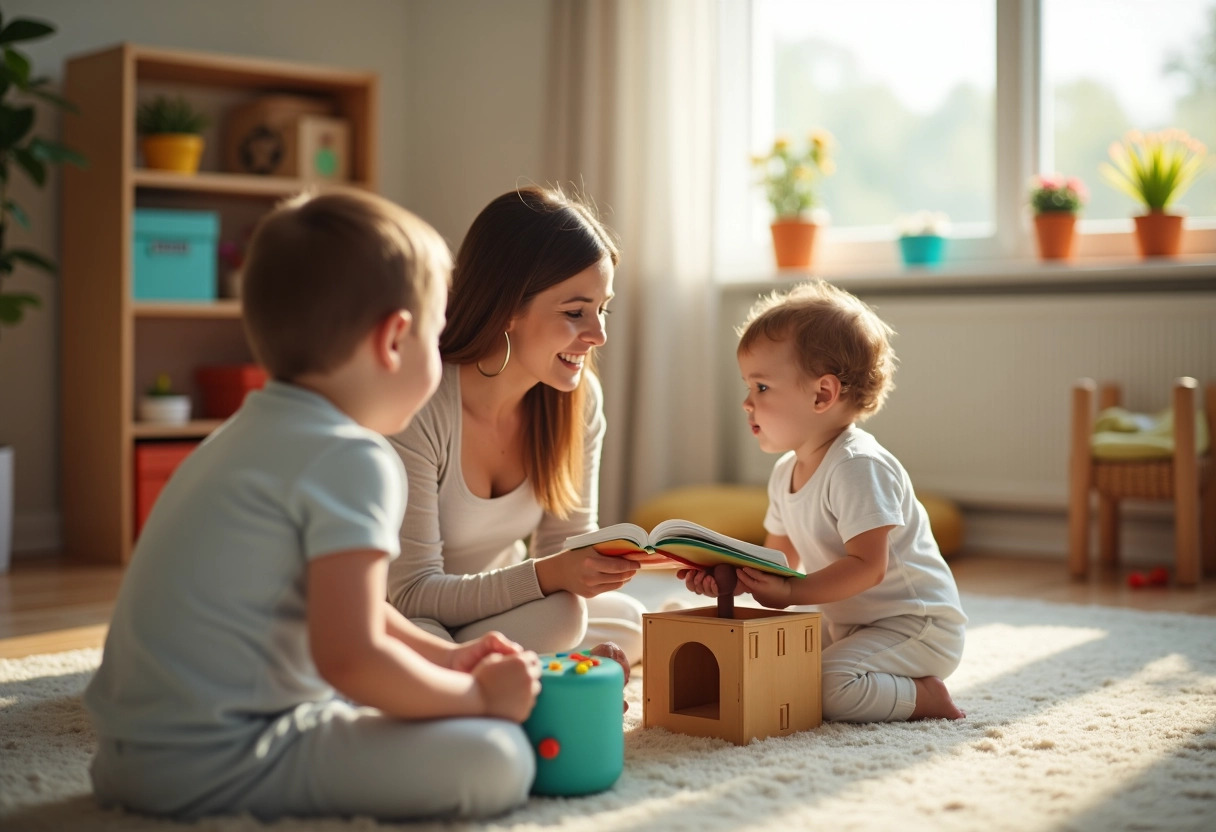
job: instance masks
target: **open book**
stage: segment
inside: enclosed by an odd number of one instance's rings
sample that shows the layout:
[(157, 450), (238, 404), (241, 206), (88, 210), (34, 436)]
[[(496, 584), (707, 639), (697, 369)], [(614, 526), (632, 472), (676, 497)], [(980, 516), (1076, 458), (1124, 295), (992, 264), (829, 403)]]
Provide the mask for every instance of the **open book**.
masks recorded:
[(751, 567), (783, 576), (805, 577), (802, 573), (790, 568), (783, 552), (749, 543), (721, 534), (687, 520), (671, 519), (660, 523), (649, 533), (635, 524), (621, 523), (567, 538), (563, 544), (566, 550), (590, 546), (602, 555), (627, 557), (647, 565), (669, 565), (673, 562), (700, 569), (711, 568), (719, 564)]

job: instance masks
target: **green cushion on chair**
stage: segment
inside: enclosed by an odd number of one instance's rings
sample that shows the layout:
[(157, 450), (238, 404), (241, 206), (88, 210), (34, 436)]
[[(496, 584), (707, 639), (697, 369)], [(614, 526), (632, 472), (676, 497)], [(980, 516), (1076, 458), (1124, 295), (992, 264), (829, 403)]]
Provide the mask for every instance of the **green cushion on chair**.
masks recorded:
[[(1136, 461), (1169, 460), (1174, 454), (1175, 440), (1172, 408), (1152, 415), (1133, 413), (1117, 406), (1101, 410), (1095, 423), (1091, 443), (1091, 453), (1095, 459), (1106, 461)], [(1201, 455), (1206, 452), (1210, 440), (1204, 415), (1201, 411), (1196, 416), (1195, 426), (1196, 452)]]

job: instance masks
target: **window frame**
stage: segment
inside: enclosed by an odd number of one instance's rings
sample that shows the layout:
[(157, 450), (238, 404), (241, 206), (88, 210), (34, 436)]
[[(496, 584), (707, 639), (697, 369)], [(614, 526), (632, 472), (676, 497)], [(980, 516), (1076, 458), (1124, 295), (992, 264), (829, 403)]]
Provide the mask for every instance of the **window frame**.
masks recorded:
[[(1026, 193), (1031, 176), (1045, 169), (1041, 162), (1052, 148), (1051, 96), (1044, 86), (1042, 20), (1042, 0), (995, 0), (996, 39), (995, 124), (995, 186), (992, 229), (979, 236), (965, 234), (967, 227), (956, 223), (950, 245), (946, 269), (1007, 274), (1011, 265), (1040, 268)], [(749, 171), (740, 161), (772, 141), (772, 135), (760, 135), (758, 113), (772, 105), (764, 90), (771, 89), (771, 78), (757, 73), (753, 58), (760, 50), (755, 1), (719, 0), (718, 123), (715, 199), (715, 274), (720, 280), (773, 273), (771, 246), (753, 235), (756, 205), (765, 205)], [(834, 228), (829, 224), (817, 238), (814, 271), (825, 276), (902, 272), (893, 233), (877, 240), (870, 229)], [(1079, 220), (1075, 266), (1110, 266), (1121, 259), (1131, 265), (1143, 265), (1135, 243), (1133, 212), (1124, 219)], [(1186, 259), (1216, 260), (1216, 219), (1187, 219), (1182, 254)]]

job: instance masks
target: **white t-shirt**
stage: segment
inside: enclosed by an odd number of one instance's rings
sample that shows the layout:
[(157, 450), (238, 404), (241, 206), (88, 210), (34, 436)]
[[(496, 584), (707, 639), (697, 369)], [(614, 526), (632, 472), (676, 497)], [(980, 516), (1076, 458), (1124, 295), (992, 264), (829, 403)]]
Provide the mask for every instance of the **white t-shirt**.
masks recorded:
[(925, 510), (917, 500), (908, 475), (897, 459), (864, 430), (851, 425), (832, 443), (817, 470), (797, 492), (791, 493), (795, 453), (789, 452), (776, 462), (769, 484), (769, 506), (764, 525), (768, 533), (789, 537), (803, 561), (803, 569), (808, 575), (846, 556), (844, 542), (859, 534), (881, 526), (893, 526), (889, 534), (889, 558), (883, 582), (851, 598), (819, 606), (826, 619), (835, 626), (867, 625), (888, 617), (914, 615), (961, 624), (966, 622), (954, 579), (933, 538)]
[(404, 470), (385, 438), (360, 426), (323, 397), (290, 384), (270, 382), (264, 390), (250, 394), (239, 411), (183, 461), (163, 489), (143, 529), (118, 597), (100, 668), (83, 696), (101, 738), (174, 744), (229, 742), (264, 729), (266, 719), (304, 702), (325, 700), (335, 694), (313, 665), (308, 639), (305, 590), (308, 561), (327, 554), (365, 548), (398, 555), (398, 529), (406, 500)]

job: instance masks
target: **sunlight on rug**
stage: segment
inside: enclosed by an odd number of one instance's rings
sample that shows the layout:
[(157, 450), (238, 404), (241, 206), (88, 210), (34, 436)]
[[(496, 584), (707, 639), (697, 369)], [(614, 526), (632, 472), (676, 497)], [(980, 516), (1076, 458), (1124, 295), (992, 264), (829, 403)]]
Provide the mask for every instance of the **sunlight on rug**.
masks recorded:
[(1216, 618), (966, 596), (963, 603), (971, 619), (964, 662), (947, 684), (969, 718), (959, 723), (937, 722), (872, 725), (829, 724), (804, 734), (752, 743), (746, 747), (640, 728), (640, 679), (627, 688), (626, 770), (612, 790), (576, 799), (533, 799), (522, 809), (486, 824), (389, 824), (367, 819), (287, 820), (264, 825), (247, 816), (222, 818), (187, 826), (97, 808), (90, 798), (87, 766), (94, 735), (78, 698), (100, 656), (94, 649), (0, 662), (0, 828), (7, 830), (204, 830), (211, 832), (266, 830), (325, 832), (392, 828), (625, 832), (629, 830), (938, 830), (1016, 829), (1020, 831), (1131, 829), (1216, 829)]

